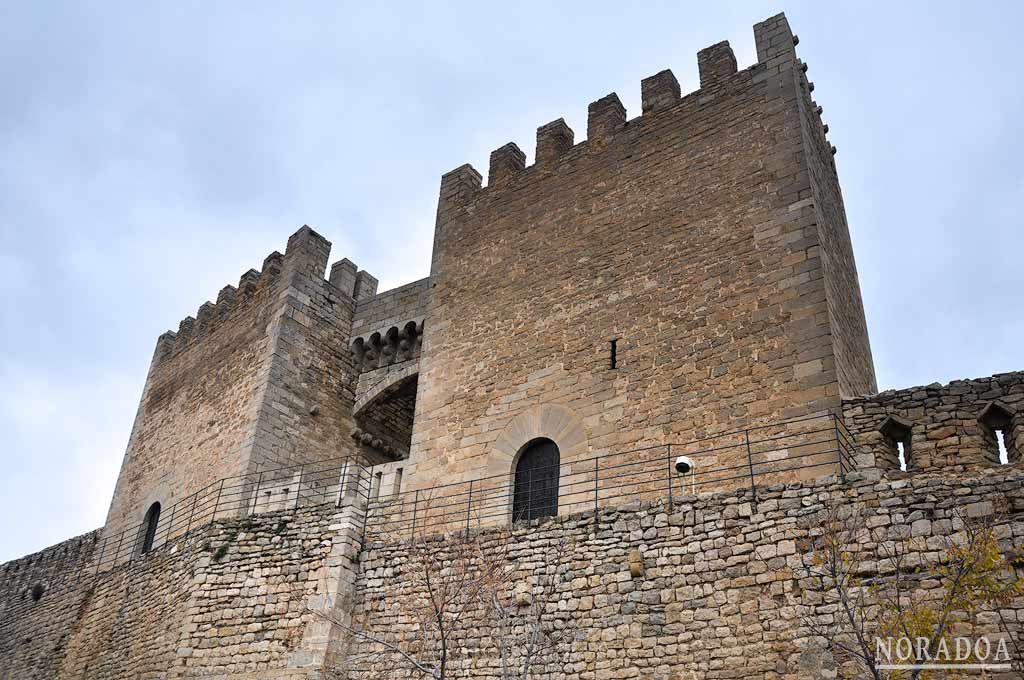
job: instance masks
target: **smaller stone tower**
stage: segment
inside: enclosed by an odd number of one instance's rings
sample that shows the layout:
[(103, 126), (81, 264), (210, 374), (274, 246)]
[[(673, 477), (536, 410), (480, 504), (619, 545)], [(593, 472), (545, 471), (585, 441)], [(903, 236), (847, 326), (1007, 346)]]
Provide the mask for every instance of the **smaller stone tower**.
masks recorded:
[(351, 354), (346, 350), (359, 287), (371, 298), (377, 282), (347, 260), (338, 261), (324, 280), (331, 243), (305, 225), (289, 238), (284, 255), (276, 252), (266, 258), (261, 271), (251, 270), (242, 275), (238, 287), (224, 286), (215, 303), (203, 303), (196, 316), (182, 319), (177, 332), (166, 332), (158, 341), (106, 521), (104, 535), (108, 540), (125, 532), (124, 542), (146, 540), (134, 529), (160, 507), (165, 513), (222, 478), (343, 456), (352, 450), (354, 379)]

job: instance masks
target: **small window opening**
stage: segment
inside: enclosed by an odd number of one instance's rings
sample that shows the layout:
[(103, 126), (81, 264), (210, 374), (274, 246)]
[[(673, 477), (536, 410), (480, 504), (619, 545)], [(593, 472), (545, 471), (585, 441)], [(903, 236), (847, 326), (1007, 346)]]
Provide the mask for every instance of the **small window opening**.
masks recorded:
[(45, 591), (44, 585), (36, 583), (32, 588), (30, 592), (33, 601), (38, 602), (42, 597)]
[(987, 429), (992, 438), (990, 442), (994, 439), (998, 450), (998, 461), (1002, 466), (1010, 463), (1010, 445), (1006, 439), (1013, 433), (1007, 429), (1012, 426), (1014, 415), (1009, 409), (998, 402), (994, 401), (987, 404), (978, 417), (979, 422)]
[(912, 424), (896, 415), (889, 415), (881, 425), (878, 431), (889, 443), (896, 455), (896, 461), (901, 471), (907, 471), (912, 460)]
[(156, 535), (161, 509), (160, 502), (154, 502), (147, 511), (144, 521), (144, 526), (145, 532), (140, 551), (144, 555), (152, 550)]
[(611, 339), (609, 345), (610, 345), (609, 350), (610, 351), (609, 358), (609, 366), (612, 370), (617, 368), (617, 347), (618, 339)]

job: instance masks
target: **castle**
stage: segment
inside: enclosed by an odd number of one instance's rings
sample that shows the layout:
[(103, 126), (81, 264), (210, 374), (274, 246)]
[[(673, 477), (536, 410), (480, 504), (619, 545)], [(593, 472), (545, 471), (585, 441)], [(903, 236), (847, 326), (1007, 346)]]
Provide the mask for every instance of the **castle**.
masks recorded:
[[(1021, 449), (1024, 373), (879, 393), (834, 156), (795, 38), (783, 14), (754, 26), (758, 62), (742, 71), (724, 41), (698, 52), (699, 89), (686, 94), (667, 69), (641, 81), (642, 113), (630, 119), (615, 93), (590, 103), (585, 142), (560, 119), (538, 127), (534, 166), (513, 142), (491, 153), (487, 186), (475, 168), (464, 164), (441, 177), (430, 277), (378, 294), (376, 278), (345, 258), (329, 265), (330, 242), (306, 226), (276, 252), (158, 339), (106, 522), (99, 530), (4, 565), (0, 574), (0, 678), (285, 678), (372, 677), (350, 660), (367, 651), (316, 611), (389, 625), (387, 601), (402, 578), (403, 542), (458, 527), (487, 533), (512, 524), (526, 579), (563, 578), (551, 616), (580, 630), (541, 676), (563, 678), (791, 678), (830, 677), (826, 650), (815, 651), (790, 611), (801, 585), (793, 575), (812, 527), (805, 520), (836, 492), (873, 509), (881, 526), (899, 527), (917, 513), (936, 525), (956, 506), (1001, 517), (1001, 537), (1014, 549), (1024, 545)], [(468, 657), (459, 677), (497, 677), (493, 665)], [(1016, 607), (1015, 636), (1024, 628), (1024, 605)]]

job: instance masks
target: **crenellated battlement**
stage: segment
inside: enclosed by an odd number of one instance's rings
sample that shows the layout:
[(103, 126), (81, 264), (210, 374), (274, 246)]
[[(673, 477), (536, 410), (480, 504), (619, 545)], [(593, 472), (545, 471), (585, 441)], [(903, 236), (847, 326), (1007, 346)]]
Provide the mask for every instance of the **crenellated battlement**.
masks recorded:
[(861, 450), (874, 458), (858, 461), (861, 466), (879, 467), (884, 470), (898, 470), (902, 467), (909, 471), (943, 469), (959, 470), (1019, 463), (1021, 456), (1020, 445), (1024, 437), (1024, 372), (1012, 372), (981, 378), (894, 390), (843, 400), (843, 411), (846, 424)]
[(200, 305), (195, 316), (187, 316), (179, 322), (177, 331), (168, 331), (162, 334), (158, 341), (157, 355), (162, 359), (189, 346), (195, 339), (212, 332), (237, 311), (247, 307), (258, 297), (258, 293), (273, 285), (280, 275), (282, 268), (283, 255), (276, 250), (265, 259), (261, 270), (250, 269), (240, 276), (238, 286), (226, 285), (218, 294), (216, 303), (207, 301)]
[(240, 276), (237, 287), (229, 284), (219, 291), (215, 303), (207, 301), (200, 305), (195, 315), (187, 316), (179, 322), (177, 331), (167, 331), (159, 337), (154, 359), (158, 362), (188, 347), (198, 339), (214, 332), (227, 321), (252, 308), (253, 304), (263, 304), (272, 299), (276, 285), (285, 279), (282, 274), (305, 276), (309, 281), (328, 285), (356, 301), (372, 298), (376, 293), (377, 279), (345, 258), (332, 265), (329, 277), (324, 279), (331, 244), (305, 224), (289, 238), (285, 252), (274, 251), (265, 258), (260, 270), (250, 269)]
[[(587, 139), (574, 143), (574, 131), (560, 118), (537, 128), (534, 165), (526, 165), (526, 155), (515, 142), (509, 142), (492, 151), (489, 159), (488, 182), (484, 185), (480, 174), (471, 164), (465, 164), (442, 176), (441, 207), (469, 206), (480, 196), (492, 195), (527, 179), (539, 172), (550, 172), (560, 165), (567, 169), (568, 164), (602, 151), (626, 131), (634, 131), (658, 120), (671, 111), (694, 118), (694, 110), (716, 101), (731, 88), (743, 88), (759, 84), (773, 85), (770, 77), (796, 69), (803, 89), (807, 94), (815, 88), (805, 80), (806, 65), (796, 59), (794, 46), (799, 40), (792, 33), (784, 15), (780, 14), (754, 25), (754, 34), (759, 62), (740, 72), (735, 55), (728, 41), (719, 42), (697, 52), (699, 88), (683, 96), (678, 80), (671, 70), (666, 69), (641, 81), (642, 113), (631, 120), (617, 93), (609, 93), (588, 105)], [(812, 107), (820, 117), (821, 107), (812, 102)]]

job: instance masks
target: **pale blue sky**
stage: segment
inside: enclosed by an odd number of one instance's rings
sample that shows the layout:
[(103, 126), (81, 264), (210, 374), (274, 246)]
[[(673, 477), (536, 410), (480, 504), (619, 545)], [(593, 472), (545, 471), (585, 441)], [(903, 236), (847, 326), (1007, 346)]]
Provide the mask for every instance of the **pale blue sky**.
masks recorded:
[(103, 521), (156, 338), (276, 248), (305, 222), (334, 242), (333, 260), (347, 256), (391, 287), (426, 275), (439, 176), (467, 160), (485, 172), (489, 151), (513, 140), (532, 158), (535, 128), (562, 115), (583, 139), (587, 103), (615, 90), (632, 116), (639, 114), (640, 79), (671, 67), (686, 91), (697, 88), (696, 50), (728, 38), (743, 68), (754, 62), (753, 23), (786, 10), (831, 131), (857, 256), (880, 387), (900, 387), (1024, 368), (1020, 205), (1024, 199), (1020, 34), (1022, 3), (854, 2), (574, 3), (430, 4), (412, 3), (390, 10), (343, 2), (6, 3), (0, 10), (0, 285), (0, 433), (0, 560), (11, 559), (96, 527)]

